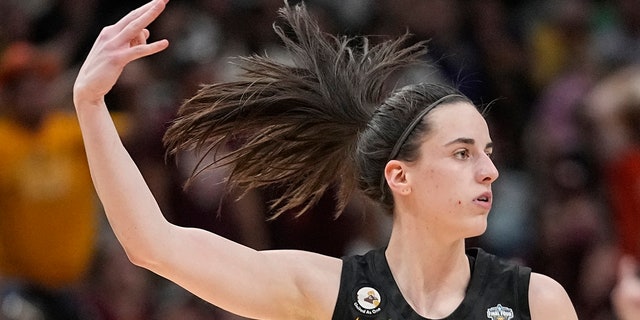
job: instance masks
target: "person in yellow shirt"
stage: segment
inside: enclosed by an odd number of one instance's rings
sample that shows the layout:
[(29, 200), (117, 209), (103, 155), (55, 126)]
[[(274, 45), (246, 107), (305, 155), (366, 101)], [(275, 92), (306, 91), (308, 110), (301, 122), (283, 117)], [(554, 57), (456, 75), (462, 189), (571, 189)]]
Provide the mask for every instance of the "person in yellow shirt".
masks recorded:
[(82, 279), (92, 259), (97, 230), (96, 202), (78, 124), (73, 112), (64, 112), (55, 108), (52, 96), (55, 92), (52, 86), (60, 70), (61, 64), (27, 43), (15, 43), (6, 49), (0, 59), (0, 95), (1, 99), (0, 124), (0, 275), (7, 288), (8, 283), (16, 284), (27, 300), (34, 294), (39, 302), (46, 296), (45, 306), (38, 306), (43, 314), (54, 313), (67, 319), (73, 319), (72, 312), (60, 311), (64, 305), (61, 293)]

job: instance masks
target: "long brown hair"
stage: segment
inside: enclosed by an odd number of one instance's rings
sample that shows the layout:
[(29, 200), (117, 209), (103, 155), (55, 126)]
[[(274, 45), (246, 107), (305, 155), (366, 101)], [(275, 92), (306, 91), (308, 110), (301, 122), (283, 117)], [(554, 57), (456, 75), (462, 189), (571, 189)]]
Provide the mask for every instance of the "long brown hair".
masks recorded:
[[(338, 200), (337, 214), (342, 211), (361, 178), (354, 159), (360, 133), (366, 129), (374, 112), (391, 93), (385, 83), (393, 72), (410, 64), (420, 62), (426, 50), (423, 42), (404, 47), (408, 34), (372, 45), (367, 37), (338, 37), (321, 32), (315, 20), (310, 17), (303, 3), (292, 7), (287, 3), (278, 11), (284, 25), (274, 24), (274, 29), (288, 50), (295, 64), (290, 66), (264, 56), (240, 57), (241, 77), (236, 81), (206, 85), (180, 107), (177, 117), (166, 133), (164, 139), (168, 155), (174, 155), (182, 150), (196, 150), (203, 159), (208, 155), (218, 155), (214, 161), (203, 166), (233, 165), (227, 183), (244, 188), (257, 188), (273, 184), (285, 186), (283, 195), (271, 205), (277, 215), (294, 208), (301, 208), (300, 215), (313, 206), (330, 187), (336, 187)], [(232, 141), (240, 142), (232, 151), (224, 154), (218, 152)], [(193, 178), (200, 171), (194, 170)]]

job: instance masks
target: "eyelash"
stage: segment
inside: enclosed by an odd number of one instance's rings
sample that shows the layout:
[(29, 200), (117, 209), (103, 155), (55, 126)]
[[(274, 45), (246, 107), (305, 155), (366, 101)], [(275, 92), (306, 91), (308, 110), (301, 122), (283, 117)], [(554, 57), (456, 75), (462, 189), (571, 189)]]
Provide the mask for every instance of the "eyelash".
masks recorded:
[(467, 159), (470, 157), (470, 153), (468, 149), (460, 149), (462, 150), (458, 150), (454, 153), (454, 157), (461, 160)]
[[(454, 153), (454, 157), (458, 158), (458, 159), (462, 160), (470, 158), (470, 151), (467, 149), (460, 149), (462, 150), (458, 150)], [(487, 151), (486, 154), (490, 159), (493, 159), (493, 152), (491, 151)]]

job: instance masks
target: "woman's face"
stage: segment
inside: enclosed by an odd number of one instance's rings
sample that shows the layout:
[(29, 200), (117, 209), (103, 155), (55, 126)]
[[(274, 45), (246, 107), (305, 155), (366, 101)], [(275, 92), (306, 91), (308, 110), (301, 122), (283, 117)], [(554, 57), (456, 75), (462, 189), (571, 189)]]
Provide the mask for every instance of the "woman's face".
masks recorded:
[(491, 159), (492, 143), (486, 121), (473, 105), (466, 102), (457, 102), (436, 107), (427, 117), (432, 130), (424, 137), (417, 161), (408, 163), (406, 175), (411, 191), (409, 200), (417, 210), (411, 210), (422, 219), (427, 219), (426, 226), (430, 229), (441, 231), (446, 235), (466, 238), (482, 234), (486, 228), (486, 219), (492, 203), (491, 185), (498, 177), (498, 172)]

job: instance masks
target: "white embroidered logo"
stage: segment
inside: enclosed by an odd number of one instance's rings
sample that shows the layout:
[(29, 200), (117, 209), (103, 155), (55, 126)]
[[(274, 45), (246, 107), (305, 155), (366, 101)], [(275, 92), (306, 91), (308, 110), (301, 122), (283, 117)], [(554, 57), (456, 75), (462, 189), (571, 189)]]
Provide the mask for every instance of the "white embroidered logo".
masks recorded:
[(487, 309), (487, 318), (495, 320), (510, 320), (510, 319), (514, 318), (514, 313), (512, 309), (507, 307), (503, 307), (500, 303), (497, 306)]

